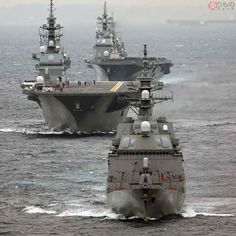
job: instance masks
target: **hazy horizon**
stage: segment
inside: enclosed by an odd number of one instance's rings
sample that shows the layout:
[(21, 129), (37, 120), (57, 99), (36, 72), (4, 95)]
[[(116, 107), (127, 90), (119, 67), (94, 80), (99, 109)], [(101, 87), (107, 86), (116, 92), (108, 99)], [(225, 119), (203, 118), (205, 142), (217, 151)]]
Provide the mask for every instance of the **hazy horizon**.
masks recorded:
[[(109, 15), (113, 13), (116, 21), (121, 25), (128, 24), (135, 25), (156, 24), (165, 22), (167, 19), (176, 20), (226, 20), (234, 18), (235, 14), (235, 10), (217, 10), (213, 11), (208, 8), (209, 0), (189, 0), (187, 3), (183, 0), (176, 0), (169, 2), (165, 0), (127, 0), (123, 2), (114, 0), (107, 1)], [(39, 25), (45, 22), (48, 15), (48, 8), (49, 0), (17, 0), (17, 2), (13, 0), (0, 0), (0, 15), (1, 25)], [(96, 17), (102, 14), (102, 12), (104, 1), (102, 0), (54, 0), (58, 22), (67, 25), (79, 24), (82, 25), (95, 25), (96, 21)]]

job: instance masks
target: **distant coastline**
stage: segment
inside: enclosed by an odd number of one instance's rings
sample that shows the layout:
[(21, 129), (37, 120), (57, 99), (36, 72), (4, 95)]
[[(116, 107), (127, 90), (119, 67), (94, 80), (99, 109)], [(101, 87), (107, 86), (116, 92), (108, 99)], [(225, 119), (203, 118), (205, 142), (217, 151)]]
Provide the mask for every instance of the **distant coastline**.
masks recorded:
[(169, 20), (169, 18), (166, 22), (166, 23), (171, 24), (188, 25), (200, 25), (215, 24), (222, 23), (226, 24), (225, 23), (229, 24), (236, 23), (236, 20)]

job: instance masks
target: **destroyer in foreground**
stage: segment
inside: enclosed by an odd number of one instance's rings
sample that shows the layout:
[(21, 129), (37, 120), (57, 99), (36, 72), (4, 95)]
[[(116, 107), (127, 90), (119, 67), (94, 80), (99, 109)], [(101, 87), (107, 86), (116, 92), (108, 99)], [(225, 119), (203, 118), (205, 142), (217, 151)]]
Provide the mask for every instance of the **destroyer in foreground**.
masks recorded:
[(171, 99), (167, 97), (162, 97), (154, 98), (152, 91), (163, 89), (163, 83), (159, 82), (155, 88), (150, 85), (153, 78), (149, 74), (147, 67), (146, 47), (145, 45), (144, 56), (144, 67), (143, 74), (137, 79), (141, 82), (138, 88), (139, 94), (138, 99), (133, 99), (133, 105), (137, 107), (137, 119), (127, 118), (125, 122), (119, 124), (116, 137), (113, 141), (112, 151), (108, 155), (108, 168), (107, 191), (108, 200), (114, 212), (122, 214), (127, 217), (137, 216), (145, 219), (149, 218), (159, 218), (165, 215), (180, 213), (185, 199), (185, 177), (182, 164), (183, 160), (183, 156), (179, 146), (179, 142), (174, 133), (172, 123), (168, 123), (164, 117), (155, 118), (152, 114), (152, 109), (155, 103)]
[(129, 102), (125, 101), (119, 101), (119, 96), (132, 96), (136, 93), (127, 87), (128, 82), (104, 81), (70, 81), (65, 74), (70, 65), (70, 60), (64, 52), (60, 39), (62, 35), (60, 32), (61, 26), (56, 23), (56, 19), (54, 15), (53, 2), (54, 1), (50, 0), (50, 14), (48, 18), (48, 23), (40, 27), (44, 31), (40, 33), (41, 40), (40, 53), (33, 55), (34, 59), (38, 60), (36, 67), (38, 71), (38, 76), (36, 80), (26, 81), (22, 83), (23, 93), (27, 95), (29, 100), (36, 101), (42, 109), (48, 127), (58, 131), (62, 131), (66, 130), (72, 132), (107, 132), (116, 130), (118, 123), (127, 115)]
[[(124, 44), (121, 39), (116, 30), (114, 19), (107, 14), (106, 1), (104, 7), (104, 12), (102, 17), (98, 17), (96, 36), (96, 43), (94, 47), (95, 54), (93, 59), (91, 61), (87, 60), (86, 61), (90, 67), (94, 68), (96, 74), (97, 80), (126, 81), (136, 80), (137, 77), (143, 68), (142, 58), (138, 57), (128, 57)], [(159, 58), (153, 57), (148, 59), (148, 68), (151, 73), (155, 74), (155, 78), (157, 79), (161, 77), (165, 74), (170, 74), (170, 67), (174, 65), (169, 60), (165, 58)]]

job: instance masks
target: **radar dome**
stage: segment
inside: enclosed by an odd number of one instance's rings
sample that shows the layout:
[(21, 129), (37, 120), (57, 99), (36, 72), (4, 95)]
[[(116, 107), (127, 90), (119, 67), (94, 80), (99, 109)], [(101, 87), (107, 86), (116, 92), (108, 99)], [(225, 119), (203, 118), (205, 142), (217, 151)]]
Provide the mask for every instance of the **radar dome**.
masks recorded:
[(49, 46), (52, 47), (54, 46), (54, 42), (52, 41), (53, 40), (49, 41)]
[(53, 55), (49, 55), (48, 57), (48, 61), (53, 62), (54, 60), (54, 56)]
[(39, 83), (44, 83), (44, 79), (43, 76), (39, 76), (36, 78), (36, 82)]
[(107, 57), (109, 56), (109, 52), (108, 51), (104, 51), (104, 56)]
[(143, 121), (141, 124), (141, 132), (150, 132), (151, 128), (150, 122), (146, 121)]
[(67, 55), (68, 54), (64, 53), (64, 57), (67, 57)]
[(163, 125), (163, 131), (168, 131), (168, 125)]
[(40, 53), (45, 53), (46, 51), (46, 47), (44, 46), (40, 46)]
[(141, 99), (149, 99), (150, 97), (149, 91), (147, 90), (143, 90), (142, 93), (141, 97), (143, 98)]

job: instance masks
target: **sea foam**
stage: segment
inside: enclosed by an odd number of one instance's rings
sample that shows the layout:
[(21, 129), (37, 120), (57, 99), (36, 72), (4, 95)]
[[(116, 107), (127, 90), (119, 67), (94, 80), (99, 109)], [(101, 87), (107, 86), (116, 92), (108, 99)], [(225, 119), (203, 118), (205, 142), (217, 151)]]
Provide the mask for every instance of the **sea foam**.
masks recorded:
[(26, 207), (23, 211), (30, 214), (55, 214), (58, 212), (51, 210), (46, 210), (39, 207), (33, 206), (30, 206)]

